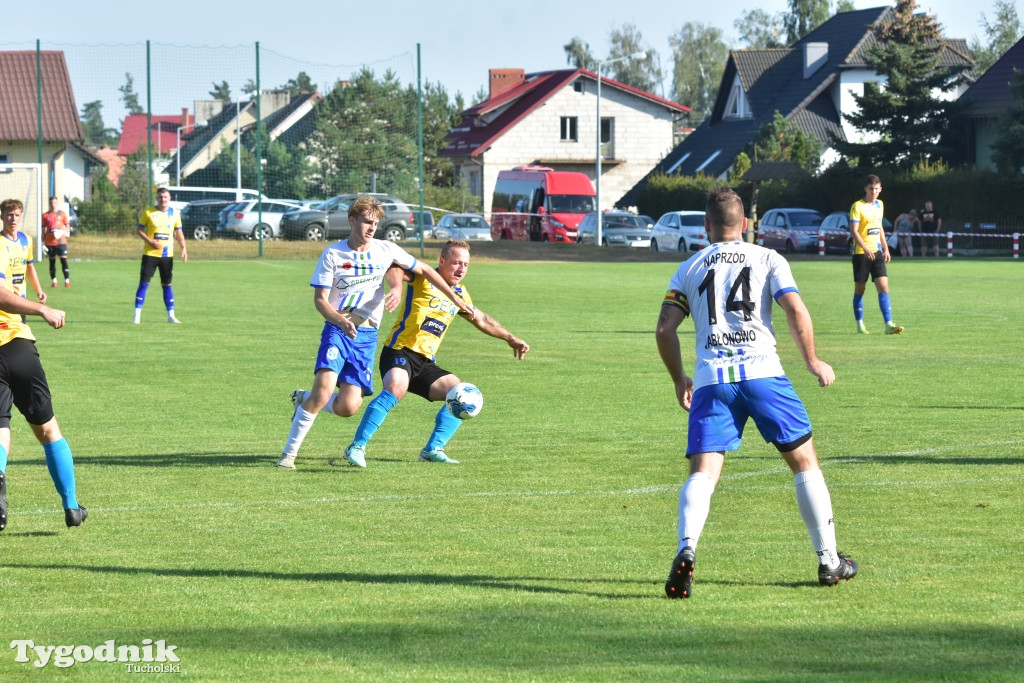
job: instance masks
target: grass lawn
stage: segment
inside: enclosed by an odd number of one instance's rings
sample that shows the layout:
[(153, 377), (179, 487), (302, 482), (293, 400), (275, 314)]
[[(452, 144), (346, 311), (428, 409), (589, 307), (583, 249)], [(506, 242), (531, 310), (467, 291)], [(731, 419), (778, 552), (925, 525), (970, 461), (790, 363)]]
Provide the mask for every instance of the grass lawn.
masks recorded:
[[(873, 296), (864, 297), (871, 336), (854, 334), (850, 265), (845, 259), (795, 261), (792, 268), (814, 318), (819, 355), (837, 369), (837, 384), (822, 390), (803, 368), (779, 310), (776, 317), (783, 363), (808, 407), (833, 501), (840, 548), (860, 562), (861, 575), (830, 590), (817, 586), (815, 556), (798, 513), (789, 470), (750, 424), (742, 449), (729, 455), (700, 547), (693, 599), (667, 601), (662, 587), (675, 551), (678, 489), (686, 475), (684, 419), (654, 345), (653, 328), (674, 261), (530, 261), (478, 258), (465, 281), (476, 303), (533, 346), (527, 360), (516, 363), (508, 346), (458, 322), (442, 346), (438, 363), (483, 389), (484, 411), (459, 431), (446, 451), (463, 464), (447, 466), (416, 462), (438, 407), (409, 394), (368, 445), (366, 470), (347, 467), (343, 454), (358, 421), (320, 414), (291, 472), (274, 467), (289, 428), (291, 390), (310, 385), (320, 328), (308, 283), (319, 248), (312, 244), (259, 260), (194, 248), (192, 260), (174, 267), (179, 326), (166, 324), (158, 286), (151, 287), (141, 326), (130, 325), (139, 249), (77, 240), (72, 246), (72, 289), (46, 289), (70, 323), (58, 331), (33, 323), (58, 416), (76, 458), (79, 498), (91, 511), (82, 528), (67, 529), (39, 447), (19, 414), (12, 419), (8, 528), (0, 536), (3, 634), (41, 646), (144, 645), (144, 638), (175, 646), (181, 675), (200, 680), (824, 680), (1019, 680), (1024, 674), (1024, 612), (1019, 564), (1024, 474), (1023, 263), (1006, 260), (898, 260), (889, 267), (894, 316), (907, 332), (886, 337)], [(15, 662), (17, 649), (0, 648), (0, 680), (122, 680), (135, 676), (124, 663), (91, 661), (63, 668)], [(688, 321), (681, 336), (692, 369), (693, 331)]]

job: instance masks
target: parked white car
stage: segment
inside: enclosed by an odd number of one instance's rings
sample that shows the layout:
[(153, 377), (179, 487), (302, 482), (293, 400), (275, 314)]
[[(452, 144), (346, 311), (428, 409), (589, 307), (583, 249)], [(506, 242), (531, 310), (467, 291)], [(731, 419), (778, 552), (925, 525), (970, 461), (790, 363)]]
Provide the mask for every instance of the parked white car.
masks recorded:
[(676, 251), (680, 252), (697, 251), (710, 244), (704, 227), (705, 211), (687, 211), (683, 210), (669, 212), (662, 215), (654, 226), (651, 234), (650, 247), (651, 251)]
[(222, 216), (223, 224), (218, 224), (218, 231), (222, 231), (228, 236), (234, 236), (265, 240), (281, 237), (280, 230), (281, 217), (287, 212), (299, 208), (299, 204), (277, 200), (264, 200), (262, 204), (262, 214), (258, 211), (257, 200), (248, 200), (231, 206)]

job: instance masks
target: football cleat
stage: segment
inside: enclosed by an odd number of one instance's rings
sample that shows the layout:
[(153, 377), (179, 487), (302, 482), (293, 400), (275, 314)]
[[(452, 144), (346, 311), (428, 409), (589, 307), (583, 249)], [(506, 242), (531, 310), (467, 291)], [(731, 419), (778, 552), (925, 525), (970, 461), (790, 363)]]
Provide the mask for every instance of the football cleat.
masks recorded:
[(837, 568), (831, 569), (824, 565), (819, 565), (818, 572), (819, 584), (823, 586), (835, 586), (841, 580), (848, 580), (856, 576), (858, 569), (858, 563), (837, 550), (840, 563)]
[(0, 531), (2, 531), (6, 528), (7, 522), (8, 509), (6, 483), (6, 478), (4, 472), (0, 471)]
[(673, 562), (670, 573), (665, 585), (666, 596), (671, 599), (688, 598), (692, 595), (691, 591), (695, 564), (695, 548), (687, 546), (678, 552)]
[(904, 330), (904, 326), (898, 326), (893, 323), (886, 323), (885, 334), (901, 334)]
[(296, 470), (296, 468), (294, 463), (296, 458), (297, 454), (282, 454), (280, 458), (277, 463), (277, 466), (279, 467)]
[(135, 324), (140, 324), (141, 320), (141, 311), (137, 309), (136, 310), (133, 316), (132, 323)]
[(863, 321), (858, 321), (857, 326), (857, 332), (860, 334), (866, 335), (870, 333), (869, 332), (866, 327)]
[(354, 466), (364, 468), (366, 467), (365, 458), (365, 446), (361, 446), (354, 444), (352, 444), (344, 450), (347, 461)]
[(449, 458), (445, 453), (442, 448), (435, 448), (433, 449), (423, 449), (419, 455), (419, 460), (421, 461), (452, 464), (459, 464), (459, 461)]
[(301, 389), (296, 389), (291, 394), (290, 398), (294, 408), (292, 418), (294, 420), (296, 414), (305, 400), (305, 390)]
[(54, 288), (58, 287), (58, 284), (56, 279), (53, 279), (52, 282), (51, 287)]
[(65, 509), (65, 522), (67, 527), (80, 526), (86, 519), (88, 515), (88, 511), (85, 507), (80, 505), (79, 508), (71, 509)]
[[(71, 285), (70, 280), (65, 280), (65, 285), (64, 283), (65, 288), (71, 288)], [(54, 286), (56, 286), (55, 284)]]
[(174, 324), (180, 324), (181, 322), (173, 313), (169, 313), (171, 314), (168, 314), (168, 322)]

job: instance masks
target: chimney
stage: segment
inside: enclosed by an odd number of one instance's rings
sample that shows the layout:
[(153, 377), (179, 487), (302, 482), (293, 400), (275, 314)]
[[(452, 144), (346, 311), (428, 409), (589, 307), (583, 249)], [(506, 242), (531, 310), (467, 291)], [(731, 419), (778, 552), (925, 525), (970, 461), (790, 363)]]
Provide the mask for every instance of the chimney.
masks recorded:
[(190, 122), (189, 111), (187, 107), (183, 107), (181, 113), (181, 126), (184, 128), (188, 127)]
[(810, 77), (826, 63), (828, 59), (828, 43), (812, 42), (804, 43), (803, 77), (806, 79)]
[(525, 81), (525, 73), (524, 69), (489, 69), (489, 98), (492, 98), (505, 91), (521, 84)]

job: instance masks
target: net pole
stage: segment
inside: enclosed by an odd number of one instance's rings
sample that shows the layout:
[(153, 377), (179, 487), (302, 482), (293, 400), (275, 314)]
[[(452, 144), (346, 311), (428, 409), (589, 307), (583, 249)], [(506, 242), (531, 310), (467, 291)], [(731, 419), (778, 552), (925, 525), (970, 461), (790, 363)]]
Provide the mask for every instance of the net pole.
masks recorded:
[(424, 232), (425, 228), (424, 213), (424, 160), (423, 105), (421, 49), (421, 44), (417, 42), (417, 88), (418, 110), (418, 154), (419, 196), (419, 209), (418, 218), (420, 237), (419, 235), (420, 259), (424, 258)]
[[(258, 195), (259, 216), (258, 221), (262, 223), (262, 142), (261, 90), (260, 81), (260, 64), (259, 41), (255, 41), (255, 50), (256, 92), (256, 188)], [(262, 230), (259, 237), (258, 256), (263, 258), (263, 249)]]
[(146, 72), (147, 94), (147, 151), (148, 187), (149, 203), (154, 204), (154, 200), (153, 156), (152, 134), (151, 77), (151, 64), (150, 41), (146, 40)]

